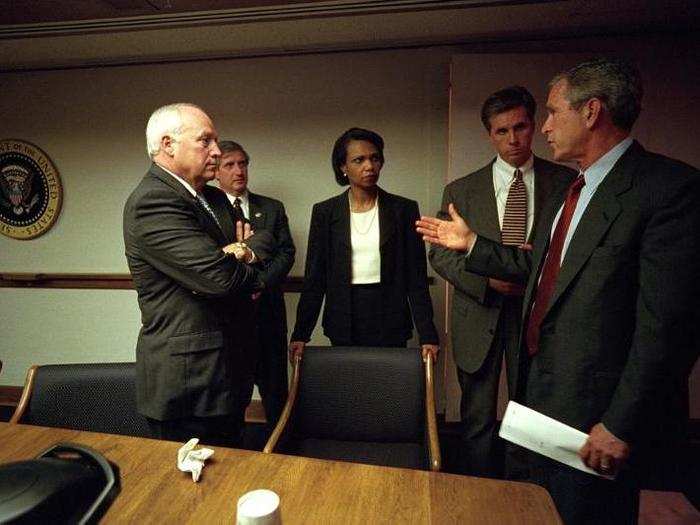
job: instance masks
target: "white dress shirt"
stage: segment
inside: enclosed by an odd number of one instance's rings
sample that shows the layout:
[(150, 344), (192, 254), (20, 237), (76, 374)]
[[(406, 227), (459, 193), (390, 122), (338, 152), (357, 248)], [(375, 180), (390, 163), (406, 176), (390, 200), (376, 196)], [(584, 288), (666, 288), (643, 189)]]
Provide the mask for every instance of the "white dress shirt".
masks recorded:
[(172, 176), (187, 189), (189, 193), (191, 193), (194, 198), (197, 194), (193, 187), (185, 180), (171, 171), (161, 165), (156, 163), (159, 167)]
[(249, 193), (247, 188), (244, 193), (240, 196), (233, 195), (226, 192), (226, 195), (231, 204), (233, 205), (236, 198), (240, 199), (240, 205), (246, 219), (250, 220), (249, 199)]
[[(615, 146), (595, 162), (583, 173), (584, 177), (585, 183), (581, 190), (578, 201), (567, 232), (562, 249), (560, 265), (562, 264), (570, 242), (585, 211), (599, 186), (620, 158), (632, 144), (634, 139), (627, 137)], [(563, 209), (564, 204), (562, 204), (553, 222), (550, 234), (550, 239), (553, 234)]]
[(352, 280), (352, 284), (372, 284), (381, 282), (381, 260), (379, 247), (380, 233), (378, 211), (378, 199), (376, 199), (373, 208), (365, 212), (350, 212)]

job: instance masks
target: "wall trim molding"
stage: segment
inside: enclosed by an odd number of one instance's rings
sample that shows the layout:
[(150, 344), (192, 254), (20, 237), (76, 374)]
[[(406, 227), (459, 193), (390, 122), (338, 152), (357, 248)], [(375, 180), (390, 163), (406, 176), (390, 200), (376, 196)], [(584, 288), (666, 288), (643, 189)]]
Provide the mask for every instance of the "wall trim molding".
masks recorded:
[(0, 406), (8, 406), (15, 407), (19, 401), (24, 386), (0, 385)]
[(342, 17), (382, 13), (397, 13), (417, 11), (491, 7), (562, 2), (564, 0), (330, 0), (328, 1), (207, 11), (162, 14), (131, 17), (22, 24), (0, 25), (0, 39), (55, 36), (60, 35), (95, 33), (104, 33), (129, 30), (147, 30), (205, 25), (249, 23), (319, 17)]
[[(130, 274), (102, 273), (0, 273), (0, 288), (81, 289), (113, 289), (134, 290), (134, 285)], [(303, 276), (288, 276), (282, 286), (283, 293), (302, 293)], [(435, 282), (435, 277), (428, 277), (428, 284), (432, 286)]]
[(42, 273), (1, 273), (0, 278), (0, 288), (48, 288), (71, 289), (134, 289), (133, 282), (130, 274), (94, 274)]

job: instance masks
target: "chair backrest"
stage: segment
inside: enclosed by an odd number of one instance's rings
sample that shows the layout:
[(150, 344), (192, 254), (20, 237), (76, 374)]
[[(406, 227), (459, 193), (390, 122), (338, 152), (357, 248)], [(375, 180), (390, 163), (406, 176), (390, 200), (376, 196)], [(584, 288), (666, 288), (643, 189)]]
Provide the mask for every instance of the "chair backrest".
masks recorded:
[(425, 427), (425, 391), (423, 367), (420, 351), (416, 349), (357, 347), (307, 347), (304, 352), (298, 394), (292, 420), (292, 434), (298, 438), (328, 439), (349, 441), (423, 443)]
[(35, 366), (30, 372), (23, 397), (12, 421), (27, 424), (147, 437), (151, 434), (145, 417), (138, 413), (136, 407), (135, 382), (135, 363), (90, 363), (88, 364), (68, 364)]

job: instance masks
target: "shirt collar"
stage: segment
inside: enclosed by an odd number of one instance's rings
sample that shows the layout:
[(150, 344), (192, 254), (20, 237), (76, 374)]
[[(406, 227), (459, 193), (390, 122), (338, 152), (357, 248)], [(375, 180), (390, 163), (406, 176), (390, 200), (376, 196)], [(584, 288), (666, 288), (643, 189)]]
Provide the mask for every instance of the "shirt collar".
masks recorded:
[[(507, 187), (512, 180), (516, 168), (509, 164), (498, 155), (494, 163), (494, 167), (493, 171), (498, 179), (499, 183), (499, 186)], [(527, 161), (518, 168), (523, 174), (524, 178), (531, 173), (534, 161), (534, 156), (531, 154)]]
[(233, 204), (236, 198), (239, 198), (241, 202), (241, 206), (248, 206), (249, 202), (249, 193), (247, 189), (246, 189), (242, 195), (238, 196), (232, 195), (234, 194), (226, 193), (226, 194), (229, 199), (229, 201)]
[(169, 174), (185, 187), (192, 196), (196, 197), (197, 193), (191, 185), (185, 180), (160, 164), (156, 163), (162, 170)]
[(627, 137), (612, 148), (584, 171), (584, 174), (587, 190), (593, 193), (620, 158), (632, 144), (634, 139)]

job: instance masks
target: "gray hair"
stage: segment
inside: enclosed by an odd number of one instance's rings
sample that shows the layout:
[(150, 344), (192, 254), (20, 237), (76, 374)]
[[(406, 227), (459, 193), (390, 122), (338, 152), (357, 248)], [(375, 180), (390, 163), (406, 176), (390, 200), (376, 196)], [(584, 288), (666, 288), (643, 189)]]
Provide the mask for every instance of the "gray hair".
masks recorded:
[(555, 76), (549, 84), (550, 89), (561, 80), (566, 80), (568, 88), (565, 97), (574, 109), (579, 110), (584, 103), (593, 98), (599, 99), (610, 116), (613, 123), (619, 128), (627, 131), (631, 130), (641, 110), (641, 104), (643, 93), (642, 81), (638, 70), (631, 64), (622, 60), (602, 59), (596, 59), (578, 65)]
[(181, 111), (186, 108), (194, 108), (203, 111), (201, 108), (191, 103), (174, 103), (157, 108), (151, 115), (146, 126), (146, 131), (147, 151), (150, 158), (155, 157), (160, 151), (160, 147), (161, 141), (164, 136), (169, 135), (177, 137), (182, 132), (183, 121)]
[(240, 152), (244, 155), (246, 163), (250, 163), (250, 157), (246, 150), (238, 143), (234, 141), (228, 140), (223, 140), (218, 143), (219, 148), (222, 156), (227, 153), (236, 152)]

